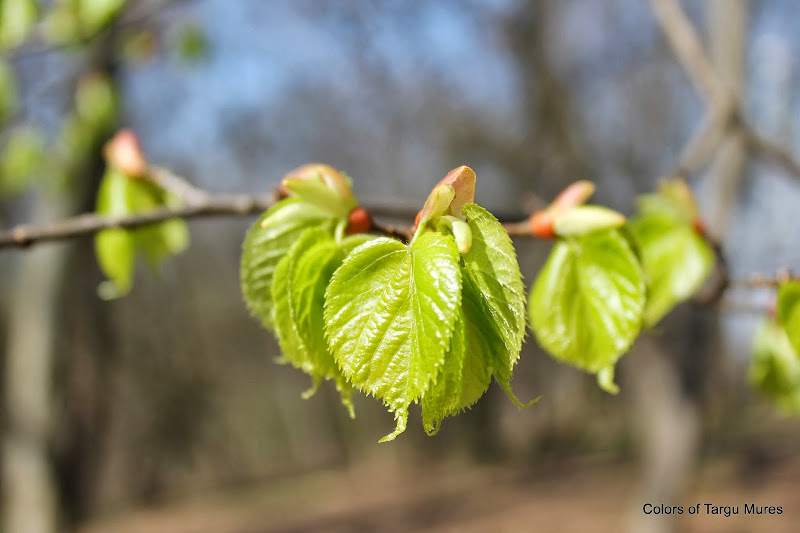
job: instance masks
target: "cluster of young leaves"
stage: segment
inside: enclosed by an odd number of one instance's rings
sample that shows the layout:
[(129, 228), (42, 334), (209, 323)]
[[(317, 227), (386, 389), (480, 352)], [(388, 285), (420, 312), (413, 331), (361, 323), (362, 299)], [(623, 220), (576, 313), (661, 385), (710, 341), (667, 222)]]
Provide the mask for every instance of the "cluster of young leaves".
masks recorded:
[(558, 239), (530, 294), (529, 309), (530, 324), (540, 345), (555, 358), (597, 375), (598, 383), (607, 392), (616, 393), (618, 389), (614, 381), (614, 365), (630, 347), (643, 327), (652, 327), (678, 303), (687, 299), (700, 287), (713, 266), (713, 252), (699, 229), (697, 210), (689, 188), (683, 181), (671, 180), (662, 183), (657, 193), (639, 197), (639, 212), (629, 225), (622, 215), (602, 207), (581, 205), (594, 193), (591, 183), (579, 182), (569, 187), (545, 210), (531, 216), (531, 232), (536, 236)]
[(392, 440), (406, 429), (409, 405), (421, 401), (424, 427), (429, 434), (436, 434), (442, 419), (470, 407), (485, 393), (493, 376), (516, 404), (521, 405), (510, 389), (511, 372), (519, 356), (525, 328), (525, 295), (515, 253), (507, 232), (489, 212), (473, 203), (475, 175), (467, 166), (455, 169), (435, 187), (418, 217), (411, 242), (360, 234), (371, 226), (340, 175), (332, 168), (314, 164), (295, 171), (282, 182), (291, 196), (275, 205), (249, 230), (244, 243), (241, 268), (242, 288), (247, 305), (265, 326), (276, 331), (286, 361), (312, 375), (313, 391), (322, 379), (334, 379), (352, 415), (350, 395), (354, 388), (379, 398), (395, 415), (396, 429), (381, 441)]
[[(173, 218), (155, 224), (133, 229), (117, 228), (105, 229), (95, 235), (95, 251), (101, 270), (109, 279), (98, 286), (98, 293), (102, 299), (112, 299), (126, 295), (131, 289), (137, 256), (142, 255), (153, 271), (165, 257), (182, 252), (189, 245), (189, 233), (185, 220)], [(147, 163), (132, 132), (123, 130), (106, 146), (107, 169), (102, 179), (96, 201), (96, 210), (98, 214), (121, 217), (145, 213), (162, 208), (175, 207), (180, 204), (177, 198), (148, 179)]]
[(306, 399), (313, 394), (323, 379), (333, 379), (344, 403), (353, 417), (352, 389), (337, 366), (325, 340), (323, 314), (324, 296), (333, 274), (350, 252), (371, 238), (361, 232), (369, 227), (365, 212), (359, 208), (346, 177), (328, 165), (308, 164), (295, 170), (283, 179), (283, 187), (288, 196), (267, 210), (249, 230), (244, 240), (241, 262), (241, 283), (244, 299), (251, 313), (260, 319), (264, 326), (275, 333), (283, 353), (279, 362), (291, 364), (312, 376), (312, 387), (303, 395)]
[(778, 296), (775, 316), (766, 317), (758, 326), (754, 337), (752, 349), (753, 353), (748, 374), (751, 384), (766, 398), (786, 413), (800, 415), (800, 281), (786, 280), (778, 288)]

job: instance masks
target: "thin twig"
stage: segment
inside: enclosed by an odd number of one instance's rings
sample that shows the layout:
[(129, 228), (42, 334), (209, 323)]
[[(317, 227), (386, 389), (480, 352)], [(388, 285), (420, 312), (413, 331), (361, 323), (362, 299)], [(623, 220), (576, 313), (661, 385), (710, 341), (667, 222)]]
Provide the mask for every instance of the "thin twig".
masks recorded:
[(792, 280), (796, 281), (800, 279), (788, 269), (781, 269), (773, 276), (764, 276), (759, 274), (755, 274), (746, 279), (731, 280), (729, 284), (731, 288), (740, 289), (773, 289), (786, 282)]
[(5, 232), (0, 232), (0, 249), (15, 247), (25, 247), (43, 242), (70, 239), (93, 234), (105, 229), (118, 228), (134, 228), (151, 224), (174, 218), (186, 219), (216, 216), (242, 216), (259, 213), (270, 207), (276, 200), (276, 194), (267, 195), (209, 195), (204, 201), (175, 208), (165, 208), (139, 214), (124, 216), (113, 216), (93, 214), (85, 214), (44, 225), (21, 225)]
[(390, 225), (384, 225), (372, 219), (369, 231), (370, 233), (374, 233), (396, 239), (408, 244), (412, 237), (410, 228)]

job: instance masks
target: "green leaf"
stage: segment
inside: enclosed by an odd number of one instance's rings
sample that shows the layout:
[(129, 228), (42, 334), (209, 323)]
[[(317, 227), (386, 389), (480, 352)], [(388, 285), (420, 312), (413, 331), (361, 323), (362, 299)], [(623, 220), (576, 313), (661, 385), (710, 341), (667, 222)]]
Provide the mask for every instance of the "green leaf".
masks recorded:
[(181, 61), (187, 64), (196, 64), (207, 58), (209, 53), (209, 45), (207, 37), (202, 28), (194, 24), (185, 24), (179, 31), (175, 45), (177, 56)]
[(700, 288), (712, 269), (715, 254), (704, 238), (698, 234), (688, 220), (659, 212), (649, 211), (637, 217), (631, 224), (631, 228), (638, 241), (642, 255), (644, 268), (648, 279), (648, 298), (644, 316), (645, 324), (651, 326), (655, 324), (677, 304), (689, 298)]
[[(529, 303), (529, 315), (532, 328), (540, 345), (556, 358), (593, 373), (606, 372), (630, 346), (640, 331), (645, 301), (645, 284), (641, 267), (628, 241), (616, 229), (588, 235), (578, 239), (560, 241), (556, 244), (535, 283)], [(613, 386), (603, 374), (602, 381), (607, 388)]]
[(107, 300), (114, 299), (126, 295), (131, 289), (135, 260), (135, 242), (130, 232), (123, 229), (116, 228), (100, 231), (95, 238), (95, 252), (102, 271), (109, 278), (109, 282), (103, 282), (98, 288), (98, 293), (101, 298)]
[(764, 397), (774, 403), (781, 409), (789, 413), (800, 414), (800, 360), (797, 353), (793, 348), (783, 328), (772, 319), (766, 319), (758, 326), (753, 342), (753, 357), (751, 361), (748, 376), (751, 383)]
[(0, 49), (5, 49), (17, 46), (25, 40), (34, 24), (36, 19), (37, 11), (36, 0), (2, 0), (0, 3)]
[(800, 353), (800, 282), (792, 280), (781, 283), (778, 289), (777, 314), (778, 320), (780, 324), (784, 329), (790, 342), (796, 353)]
[(396, 429), (380, 441), (392, 440), (406, 429), (409, 405), (421, 398), (441, 369), (453, 332), (460, 298), (461, 280), (458, 251), (452, 236), (436, 232), (421, 233), (409, 246), (388, 238), (376, 238), (356, 248), (335, 273), (326, 293), (325, 312), (325, 327), (328, 343), (341, 370), (354, 386), (379, 398), (395, 413)]
[(93, 34), (110, 22), (124, 6), (127, 0), (77, 0), (77, 13), (80, 21), (84, 28), (84, 35), (88, 36)]
[(441, 371), (422, 399), (422, 407), (423, 425), (428, 435), (435, 435), (439, 430), (443, 418), (457, 414), (463, 410), (469, 408), (479, 400), (488, 389), (492, 376), (492, 360), (479, 328), (472, 322), (467, 321), (463, 310), (459, 310), (450, 347), (447, 352)]
[(0, 195), (14, 195), (23, 192), (40, 169), (45, 159), (44, 142), (40, 133), (30, 125), (24, 125), (11, 129), (6, 145), (0, 155)]
[(325, 340), (323, 313), (325, 291), (334, 272), (343, 261), (345, 254), (343, 249), (328, 232), (319, 227), (313, 227), (305, 230), (281, 261), (277, 265), (272, 285), (273, 308), (275, 329), (285, 360), (312, 376), (312, 387), (303, 397), (311, 397), (323, 379), (333, 379), (342, 396), (342, 401), (353, 418), (352, 389), (338, 368)]
[(0, 127), (4, 123), (7, 118), (12, 114), (17, 104), (17, 92), (15, 78), (12, 68), (4, 59), (0, 58)]
[(526, 305), (524, 287), (514, 247), (507, 232), (490, 212), (472, 202), (462, 207), (472, 234), (472, 244), (469, 251), (462, 256), (464, 285), (463, 296), (465, 317), (467, 321), (467, 335), (469, 351), (477, 351), (489, 363), (496, 380), (512, 401), (519, 406), (524, 406), (513, 393), (510, 386), (512, 370), (518, 359), (525, 333), (526, 317)]
[[(101, 269), (112, 283), (103, 283), (99, 289), (101, 297), (108, 299), (124, 296), (131, 288), (136, 254), (142, 252), (152, 269), (164, 258), (184, 251), (189, 243), (189, 232), (185, 221), (176, 218), (130, 230), (117, 228), (104, 230), (98, 233), (95, 238), (96, 252)], [(96, 212), (103, 215), (124, 216), (140, 213), (144, 213), (175, 204), (176, 200), (168, 193), (146, 180), (129, 178), (117, 170), (109, 169), (101, 182), (96, 203)]]
[(261, 320), (264, 326), (269, 329), (273, 327), (271, 286), (275, 269), (279, 262), (306, 228), (326, 224), (331, 227), (334, 223), (328, 213), (298, 198), (287, 198), (277, 203), (265, 212), (248, 231), (244, 241), (240, 267), (240, 275), (243, 296), (250, 312)]

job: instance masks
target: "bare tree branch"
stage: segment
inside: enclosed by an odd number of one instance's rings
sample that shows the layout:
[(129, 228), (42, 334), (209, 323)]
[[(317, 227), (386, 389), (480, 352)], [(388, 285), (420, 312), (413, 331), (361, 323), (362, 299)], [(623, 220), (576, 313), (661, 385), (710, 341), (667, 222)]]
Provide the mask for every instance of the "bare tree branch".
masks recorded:
[(93, 234), (105, 229), (116, 228), (134, 228), (159, 222), (172, 218), (181, 218), (186, 219), (215, 216), (242, 216), (260, 213), (275, 203), (278, 196), (274, 193), (256, 196), (248, 195), (209, 195), (203, 200), (175, 208), (164, 208), (145, 213), (126, 216), (112, 216), (93, 214), (85, 214), (44, 225), (21, 225), (0, 234), (0, 249), (12, 247), (25, 247), (42, 242), (69, 239)]
[(709, 108), (708, 113), (682, 152), (677, 163), (673, 167), (668, 175), (686, 175), (704, 166), (724, 139), (735, 133), (743, 134), (751, 153), (780, 165), (790, 177), (800, 180), (800, 162), (793, 154), (762, 136), (743, 116), (737, 97), (721, 80), (713, 66), (692, 23), (686, 16), (677, 0), (650, 0), (650, 4), (658, 22), (678, 60)]

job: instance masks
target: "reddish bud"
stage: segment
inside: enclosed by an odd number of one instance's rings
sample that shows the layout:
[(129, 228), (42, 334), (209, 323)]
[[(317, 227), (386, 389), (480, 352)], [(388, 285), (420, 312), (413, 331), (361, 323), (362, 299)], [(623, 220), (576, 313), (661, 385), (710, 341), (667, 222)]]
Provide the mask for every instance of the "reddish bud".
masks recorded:
[(422, 215), (422, 210), (417, 213), (413, 226), (411, 230), (412, 234), (414, 233), (419, 225)]
[(551, 212), (547, 210), (534, 212), (529, 219), (531, 234), (542, 239), (552, 239), (555, 237), (554, 228), (554, 218)]
[(701, 236), (706, 236), (706, 229), (704, 221), (700, 217), (696, 217), (693, 222), (693, 228), (696, 233)]
[(348, 224), (345, 230), (345, 234), (354, 234), (367, 232), (372, 227), (371, 219), (367, 211), (361, 207), (357, 207), (350, 212), (348, 216)]
[(591, 182), (586, 180), (582, 180), (571, 184), (560, 193), (550, 205), (548, 209), (557, 210), (564, 210), (584, 204), (594, 192), (596, 186)]
[(104, 155), (108, 165), (120, 171), (130, 178), (138, 178), (144, 176), (147, 172), (148, 168), (148, 164), (135, 133), (129, 129), (122, 129), (104, 146)]
[(473, 202), (475, 193), (476, 173), (469, 167), (463, 165), (450, 171), (438, 184), (446, 184), (453, 187), (455, 195), (449, 206), (449, 214), (459, 217), (462, 216), (462, 209), (465, 204)]

